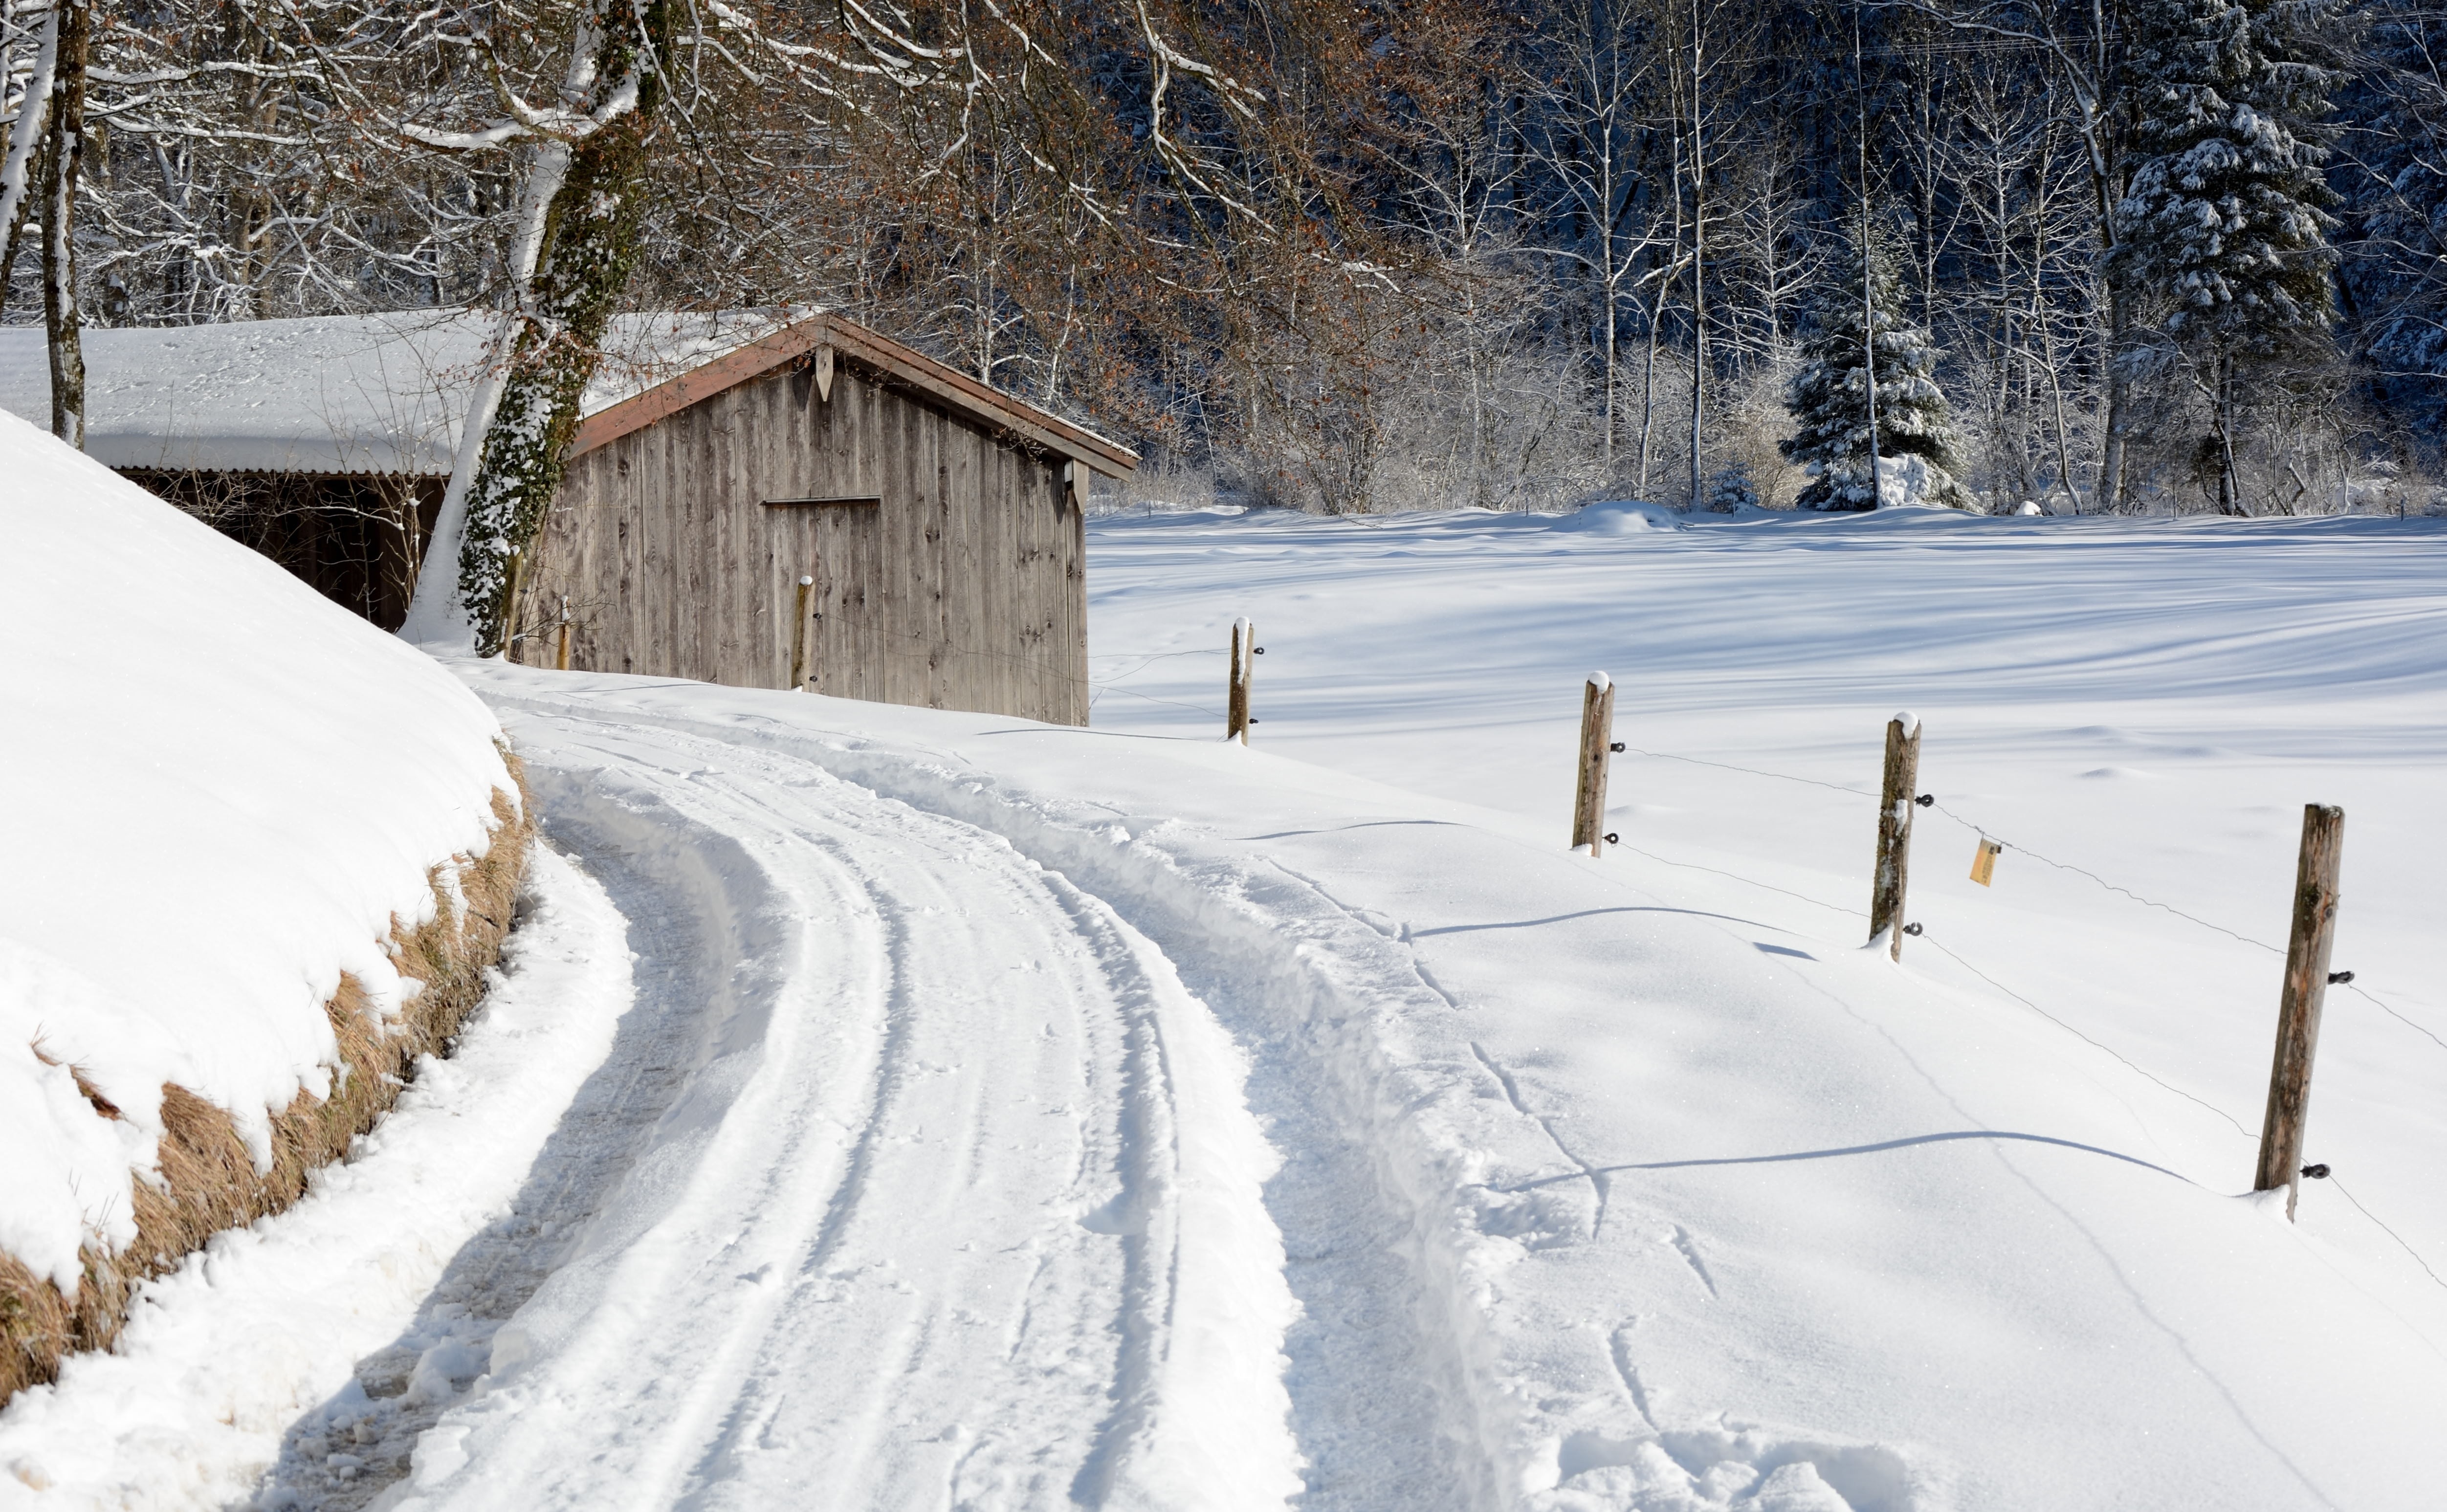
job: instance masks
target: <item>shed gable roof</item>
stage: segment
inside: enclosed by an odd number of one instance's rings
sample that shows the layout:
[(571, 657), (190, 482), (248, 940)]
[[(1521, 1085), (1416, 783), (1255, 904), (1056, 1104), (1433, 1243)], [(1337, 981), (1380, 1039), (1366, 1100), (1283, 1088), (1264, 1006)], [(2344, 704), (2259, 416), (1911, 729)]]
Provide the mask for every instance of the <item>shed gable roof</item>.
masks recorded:
[(910, 389), (965, 418), (1118, 479), (1136, 468), (1136, 453), (838, 315), (819, 312), (746, 343), (729, 352), (589, 415), (574, 437), (568, 455), (578, 457), (734, 387), (763, 377), (825, 348), (891, 386)]

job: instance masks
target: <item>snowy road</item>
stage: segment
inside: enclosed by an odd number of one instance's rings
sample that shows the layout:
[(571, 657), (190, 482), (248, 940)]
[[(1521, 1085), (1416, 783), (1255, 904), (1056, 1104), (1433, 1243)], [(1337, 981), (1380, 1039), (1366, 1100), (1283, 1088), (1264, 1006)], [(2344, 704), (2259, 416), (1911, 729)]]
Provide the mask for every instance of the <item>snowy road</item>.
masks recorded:
[[(2132, 716), (2176, 782), (2097, 765), (2141, 736), (2075, 728), (2055, 703), (1941, 709), (1944, 802), (2149, 898), (2262, 935), (2302, 798), (2341, 796), (2358, 814), (2352, 958), (2391, 1010), (2331, 998), (2316, 1128), (2339, 1179), (2306, 1188), (2298, 1224), (2244, 1195), (2274, 981), (2261, 952), (2030, 857), (1981, 889), (1940, 846), (1913, 893), (1928, 932), (1899, 964), (1863, 943), (1861, 859), (1875, 802), (1851, 791), (1906, 677), (1865, 643), (1851, 693), (1740, 698), (1732, 735), (1704, 715), (1739, 626), (1648, 636), (1660, 603), (1745, 605), (1710, 585), (1831, 561), (1788, 584), (1798, 604), (1840, 604), (1871, 563), (1933, 609), (1915, 655), (1939, 669), (2005, 657), (1980, 636), (2008, 565), (2044, 593), (2104, 568), (2018, 536), (1935, 552), (1913, 527), (1876, 551), (1717, 550), (1702, 530), (1564, 550), (1518, 520), (1371, 527), (1383, 573), (1471, 572), (1339, 684), (1299, 657), (1346, 599), (1285, 579), (1260, 747), (654, 680), (462, 665), (525, 754), (550, 839), (505, 974), (452, 1060), (426, 1068), (393, 1117), (292, 1212), (228, 1236), (149, 1293), (123, 1344), (0, 1413), (0, 1507), (1299, 1507), (1302, 1512), (2432, 1512), (2438, 1478), (2418, 1446), (2447, 1414), (2447, 1289), (2438, 1268), (2435, 879), (2412, 866), (2436, 834), (2436, 743), (2435, 592), (2381, 583), (2415, 617), (2333, 690), (2361, 765), (2251, 736), (2252, 699), (2156, 702)], [(1694, 761), (1622, 763), (1607, 857), (1566, 852), (1560, 803), (1591, 614), (1555, 614), (1545, 671), (1455, 654), (1443, 606), (1498, 575), (1526, 615), (1548, 613), (1513, 576), (1584, 584), (1653, 658), (1622, 735)], [(1190, 524), (1150, 523), (1144, 558), (1109, 546), (1107, 617), (1164, 656), (1188, 599), (1224, 598)], [(2426, 537), (2385, 558), (2130, 550), (2128, 598), (2211, 567), (2247, 585), (2310, 558), (2358, 573), (2438, 554)], [(1286, 543), (1280, 571), (1326, 570)]]
[(1300, 1486), (1280, 1358), (1292, 1309), (1277, 1231), (1259, 1197), (1274, 1162), (1242, 1096), (1239, 1053), (1157, 951), (1100, 902), (977, 829), (882, 799), (789, 757), (688, 735), (558, 721), (526, 723), (520, 732), (557, 840), (598, 862), (642, 936), (646, 990), (688, 1006), (655, 1053), (694, 1057), (599, 1215), (490, 1351), (491, 1389), (422, 1440), (405, 1505), (603, 1506), (861, 1506), (1089, 1504), (1240, 1507), (1276, 1503)]

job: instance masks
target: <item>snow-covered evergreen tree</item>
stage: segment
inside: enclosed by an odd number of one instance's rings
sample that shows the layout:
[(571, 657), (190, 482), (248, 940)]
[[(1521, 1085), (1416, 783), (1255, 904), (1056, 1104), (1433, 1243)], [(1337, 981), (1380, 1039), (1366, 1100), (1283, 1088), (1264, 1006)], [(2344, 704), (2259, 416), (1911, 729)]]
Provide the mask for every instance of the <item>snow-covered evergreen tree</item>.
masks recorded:
[(1739, 514), (1757, 509), (1759, 504), (1757, 490), (1747, 470), (1736, 464), (1720, 469), (1711, 476), (1706, 491), (1705, 507), (1708, 511), (1726, 514)]
[[(1868, 309), (1876, 328), (1873, 349), (1866, 336), (1861, 247), (1821, 290), (1815, 308), (1816, 332), (1803, 347), (1804, 365), (1788, 390), (1787, 406), (1797, 424), (1797, 433), (1779, 444), (1783, 456), (1811, 469), (1813, 479), (1797, 500), (1797, 508), (1865, 511), (1882, 503), (1932, 503), (1971, 510), (1976, 504), (1955, 476), (1962, 464), (1948, 404), (1934, 376), (1940, 352), (1926, 330), (1909, 321), (1891, 252), (1874, 236), (1868, 250)], [(1875, 353), (1877, 451), (1887, 477), (1883, 491), (1871, 482), (1866, 350)], [(1921, 464), (1897, 466), (1914, 457)]]
[(2117, 208), (2113, 273), (2139, 298), (2166, 306), (2158, 327), (2186, 361), (2215, 419), (2203, 455), (2215, 454), (2221, 510), (2242, 511), (2234, 461), (2237, 382), (2247, 369), (2279, 359), (2317, 354), (2326, 345), (2335, 255), (2325, 242), (2332, 195), (2321, 172), (2327, 154), (2333, 0), (2138, 0), (2128, 55), (2134, 167)]

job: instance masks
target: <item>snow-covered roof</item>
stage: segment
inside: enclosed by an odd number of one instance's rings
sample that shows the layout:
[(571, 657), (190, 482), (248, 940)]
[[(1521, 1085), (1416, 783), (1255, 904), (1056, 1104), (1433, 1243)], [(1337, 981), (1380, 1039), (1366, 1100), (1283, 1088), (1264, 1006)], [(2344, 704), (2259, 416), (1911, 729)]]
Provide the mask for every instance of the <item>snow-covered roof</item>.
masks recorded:
[[(109, 467), (164, 470), (447, 475), (470, 390), (501, 315), (487, 312), (450, 310), (256, 321), (172, 328), (86, 329), (83, 338), (87, 372), (87, 452)], [(584, 411), (593, 414), (778, 329), (787, 317), (776, 311), (617, 315), (606, 338), (606, 358), (584, 398)], [(0, 328), (0, 407), (47, 427), (50, 403), (47, 355), (40, 328)]]

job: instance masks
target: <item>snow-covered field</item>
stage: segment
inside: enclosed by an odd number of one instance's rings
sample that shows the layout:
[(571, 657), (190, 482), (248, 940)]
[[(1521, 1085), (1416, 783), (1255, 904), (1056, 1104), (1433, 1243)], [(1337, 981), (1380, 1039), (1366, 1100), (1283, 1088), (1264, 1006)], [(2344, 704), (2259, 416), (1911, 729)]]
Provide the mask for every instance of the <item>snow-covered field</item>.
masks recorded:
[[(2154, 524), (1896, 515), (1851, 520), (1755, 520), (1660, 529), (1488, 515), (1356, 521), (1163, 514), (1091, 525), (1096, 729), (642, 680), (465, 668), (525, 751), (550, 838), (578, 862), (539, 868), (530, 941), (462, 1052), (361, 1163), (161, 1287), (120, 1360), (88, 1361), (0, 1420), (0, 1504), (318, 1506), (949, 1507), (1752, 1509), (2433, 1508), (2431, 1442), (2447, 1408), (2446, 1014), (2428, 850), (2442, 816), (2447, 535), (2419, 521)], [(2321, 1049), (2302, 1222), (2247, 1197), (2278, 982), (2295, 844), (2306, 801), (2347, 809), (2341, 967)], [(1901, 708), (1926, 722), (1910, 939), (1900, 967), (1863, 948), (1879, 740)], [(401, 1206), (396, 1283), (319, 1295), (290, 1268), (329, 1210), (428, 1138), (436, 1200)], [(1581, 681), (1601, 667), (1619, 684), (1610, 853), (1565, 851)], [(1220, 745), (1224, 630), (1242, 613), (1260, 626), (1255, 748)], [(509, 1037), (535, 1023), (579, 1087), (548, 1134)], [(276, 1359), (235, 1348), (297, 1287), (334, 1324)], [(2008, 841), (1992, 889), (1965, 879), (1976, 831)], [(519, 1108), (491, 1158), (442, 1139)], [(609, 899), (635, 962), (598, 943)]]

